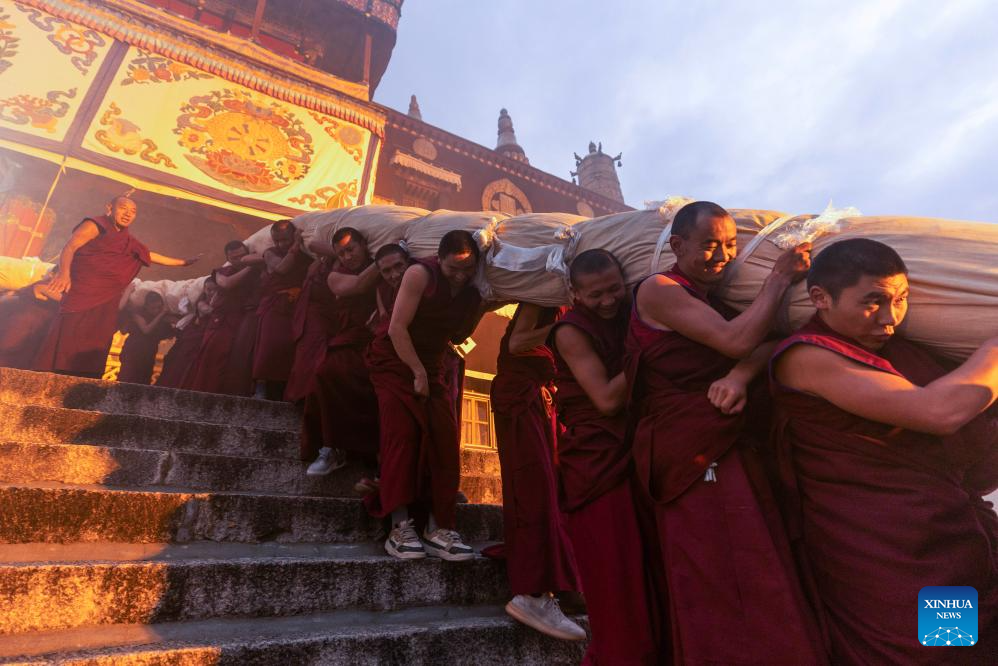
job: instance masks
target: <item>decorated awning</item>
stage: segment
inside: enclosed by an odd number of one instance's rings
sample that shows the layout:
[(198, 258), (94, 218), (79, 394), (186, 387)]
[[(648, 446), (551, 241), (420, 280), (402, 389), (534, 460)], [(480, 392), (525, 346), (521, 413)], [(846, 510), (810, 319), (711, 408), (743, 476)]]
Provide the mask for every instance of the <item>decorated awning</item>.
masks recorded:
[(279, 77), (268, 77), (264, 68), (240, 69), (231, 52), (206, 53), (203, 44), (178, 38), (175, 16), (159, 41), (151, 37), (149, 22), (129, 26), (127, 13), (111, 14), (95, 5), (93, 15), (85, 13), (89, 3), (45, 0), (0, 0), (0, 139), (3, 145), (108, 174), (119, 174), (124, 182), (147, 182), (206, 201), (282, 215), (369, 202), (384, 119), (375, 108), (320, 87), (306, 90)]

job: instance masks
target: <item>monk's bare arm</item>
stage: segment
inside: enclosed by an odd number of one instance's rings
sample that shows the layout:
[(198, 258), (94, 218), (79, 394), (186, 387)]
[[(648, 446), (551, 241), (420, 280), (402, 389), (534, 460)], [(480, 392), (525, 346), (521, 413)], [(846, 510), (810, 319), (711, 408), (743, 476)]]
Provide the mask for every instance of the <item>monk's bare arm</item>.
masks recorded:
[(149, 253), (151, 263), (159, 265), (177, 267), (189, 266), (197, 262), (200, 256), (188, 259), (181, 259), (159, 254), (154, 252)]
[(509, 339), (509, 349), (511, 353), (516, 354), (524, 353), (544, 344), (553, 328), (553, 324), (537, 328), (542, 311), (541, 307), (533, 304), (520, 303), (517, 320)]
[(724, 414), (737, 414), (744, 410), (748, 397), (748, 387), (767, 365), (777, 344), (775, 340), (760, 345), (746, 358), (739, 361), (726, 376), (712, 383), (708, 390), (708, 400)]
[(921, 388), (901, 377), (867, 367), (828, 350), (811, 345), (797, 345), (788, 350), (779, 360), (776, 367), (776, 377), (784, 385), (808, 393), (819, 396), (846, 411), (867, 419), (916, 431), (940, 435), (952, 434), (994, 403), (998, 394), (998, 338), (992, 338), (979, 349), (959, 368)]
[(287, 274), (293, 267), (296, 261), (298, 250), (296, 244), (282, 257), (277, 254), (272, 248), (265, 251), (263, 257), (268, 273)]
[(586, 392), (596, 408), (604, 415), (611, 416), (619, 412), (626, 402), (627, 390), (626, 378), (623, 372), (612, 378), (608, 377), (606, 367), (596, 351), (587, 335), (574, 326), (564, 325), (555, 332), (555, 343), (559, 353), (568, 365), (574, 377)]
[(97, 225), (89, 220), (85, 220), (74, 230), (69, 240), (64, 247), (60, 255), (57, 272), (49, 284), (49, 291), (55, 294), (63, 294), (71, 289), (71, 266), (77, 250), (85, 244), (99, 235), (100, 231)]
[(338, 297), (347, 297), (366, 293), (375, 288), (381, 277), (376, 264), (372, 263), (359, 274), (353, 275), (331, 272), (326, 280), (331, 292)]
[(135, 313), (131, 316), (133, 321), (143, 334), (147, 335), (151, 333), (167, 313), (167, 311), (164, 307), (157, 315), (147, 322), (142, 315)]
[(218, 272), (215, 273), (215, 280), (219, 287), (223, 289), (230, 289), (237, 286), (246, 280), (253, 270), (251, 267), (247, 266), (236, 273), (229, 276), (224, 275)]
[(414, 391), (417, 395), (428, 396), (429, 392), (426, 371), (414, 348), (408, 329), (414, 317), (423, 295), (429, 283), (430, 276), (426, 267), (418, 266), (405, 272), (393, 308), (388, 333), (397, 355), (410, 369), (414, 376)]

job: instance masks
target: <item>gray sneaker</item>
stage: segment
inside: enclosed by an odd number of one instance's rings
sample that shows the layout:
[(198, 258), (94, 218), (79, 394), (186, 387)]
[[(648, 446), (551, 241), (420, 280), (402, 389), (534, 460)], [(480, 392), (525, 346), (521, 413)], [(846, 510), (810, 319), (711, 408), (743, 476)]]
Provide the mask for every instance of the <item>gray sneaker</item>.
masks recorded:
[(473, 559), (475, 555), (473, 548), (463, 543), (460, 534), (453, 530), (439, 528), (431, 533), (424, 533), (424, 544), (428, 555), (450, 561), (461, 561)]
[(549, 592), (537, 597), (526, 595), (516, 595), (505, 607), (506, 612), (516, 620), (542, 633), (555, 638), (571, 641), (581, 641), (587, 639), (587, 634), (583, 628), (564, 615), (556, 599)]
[(396, 524), (391, 531), (385, 543), (385, 550), (391, 555), (400, 559), (421, 559), (428, 556), (413, 525), (413, 520), (409, 519)]
[(328, 447), (322, 447), (317, 458), (308, 468), (306, 472), (307, 476), (323, 476), (346, 466), (347, 462), (345, 453), (341, 450)]

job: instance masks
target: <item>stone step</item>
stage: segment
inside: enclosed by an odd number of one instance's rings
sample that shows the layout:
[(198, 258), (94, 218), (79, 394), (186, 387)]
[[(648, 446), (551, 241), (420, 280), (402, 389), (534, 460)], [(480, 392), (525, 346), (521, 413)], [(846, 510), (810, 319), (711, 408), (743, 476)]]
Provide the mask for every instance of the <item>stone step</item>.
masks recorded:
[(580, 663), (586, 644), (554, 640), (510, 620), (499, 606), (435, 606), (387, 612), (344, 611), (279, 618), (233, 618), (144, 625), (118, 625), (15, 636), (0, 637), (0, 663), (21, 666), (61, 665), (68, 666), (136, 666), (141, 665), (226, 666), (269, 665), (328, 666), (347, 664), (409, 664), (413, 666), (433, 666), (444, 664), (486, 666), (515, 664), (525, 666), (566, 666)]
[[(146, 450), (77, 444), (35, 444), (19, 442), (0, 442), (0, 483), (29, 483), (39, 481), (86, 485), (102, 485), (138, 488), (165, 486), (196, 490), (249, 491), (304, 496), (355, 497), (354, 485), (362, 476), (374, 477), (374, 470), (358, 462), (351, 462), (346, 467), (324, 476), (307, 476), (305, 463), (287, 458), (255, 458), (206, 454), (183, 451)], [(484, 466), (480, 459), (494, 454), (465, 448), (462, 452), (462, 490), (472, 503), (501, 504), (501, 481), (499, 477), (474, 475)]]
[(42, 406), (67, 408), (117, 414), (129, 414), (183, 421), (241, 425), (279, 430), (297, 431), (300, 418), (295, 407), (287, 403), (142, 385), (80, 378), (54, 374), (4, 368), (0, 368), (0, 402), (21, 405), (32, 404)]
[(504, 563), (480, 557), (464, 562), (447, 562), (433, 558), (406, 562), (386, 555), (379, 543), (350, 546), (217, 544), (202, 542), (185, 546), (162, 544), (154, 552), (124, 544), (90, 544), (83, 553), (77, 545), (35, 552), (31, 546), (0, 546), (0, 635), (100, 625), (168, 622), (227, 617), (277, 617), (347, 609), (387, 611), (419, 606), (503, 604), (509, 595)]
[[(354, 543), (384, 538), (384, 522), (370, 517), (357, 499), (228, 492), (193, 492), (176, 489), (136, 490), (91, 486), (39, 482), (31, 484), (0, 484), (0, 543), (129, 542), (133, 543), (210, 541), (252, 543), (273, 541), (287, 543)], [(458, 506), (458, 529), (467, 541), (489, 541), (502, 539), (502, 510), (496, 506), (468, 504)]]
[(35, 443), (105, 445), (120, 448), (155, 450), (173, 450), (249, 457), (298, 459), (298, 433), (239, 425), (198, 423), (130, 414), (104, 414), (99, 412), (31, 405), (15, 405), (0, 402), (0, 441)]

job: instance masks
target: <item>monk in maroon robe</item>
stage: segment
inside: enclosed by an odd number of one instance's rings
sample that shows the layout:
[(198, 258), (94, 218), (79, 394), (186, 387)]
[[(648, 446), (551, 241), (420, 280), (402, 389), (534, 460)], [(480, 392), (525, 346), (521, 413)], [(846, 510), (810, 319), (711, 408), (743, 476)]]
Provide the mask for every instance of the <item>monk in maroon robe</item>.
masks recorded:
[[(480, 251), (472, 235), (463, 231), (450, 231), (441, 240), (437, 257), (414, 264), (404, 274), (387, 331), (375, 337), (369, 348), (367, 360), (379, 405), (381, 483), (378, 493), (364, 498), (370, 512), (376, 516), (392, 516), (393, 527), (386, 543), (386, 552), (404, 559), (433, 556), (448, 560), (467, 560), (475, 555), (454, 529), (460, 470), (459, 433), (451, 389), (444, 380), (444, 353), (449, 342), (462, 341), (481, 317), (481, 298), (473, 283)], [(424, 534), (425, 546), (419, 539), (407, 508), (418, 500), (429, 503), (430, 515)]]
[(63, 294), (59, 315), (52, 324), (35, 360), (34, 369), (97, 378), (103, 374), (109, 349), (117, 328), (119, 303), (125, 289), (143, 266), (154, 264), (169, 266), (187, 266), (196, 261), (172, 258), (152, 252), (128, 232), (138, 210), (131, 199), (121, 195), (108, 204), (106, 215), (93, 218), (86, 218), (74, 229), (70, 239), (61, 252), (57, 271), (48, 288), (54, 293)]
[[(824, 626), (834, 664), (998, 664), (998, 534), (994, 509), (980, 497), (998, 486), (998, 420), (986, 411), (998, 395), (998, 337), (991, 339), (949, 375), (924, 350), (894, 334), (907, 313), (908, 279), (904, 262), (890, 247), (868, 239), (850, 239), (832, 244), (817, 256), (808, 278), (809, 294), (818, 311), (813, 319), (778, 346), (771, 365), (777, 414), (774, 432), (784, 488), (788, 526), (813, 603)], [(935, 637), (937, 627), (960, 629), (961, 619), (940, 619), (929, 628), (929, 635), (919, 631), (920, 590), (927, 586), (971, 586), (978, 592), (978, 630), (962, 631), (962, 647), (945, 648), (947, 636)]]
[(373, 337), (369, 324), (377, 309), (376, 285), (380, 280), (378, 268), (369, 256), (366, 240), (357, 229), (343, 227), (333, 235), (332, 245), (336, 252), (338, 263), (328, 275), (325, 287), (332, 297), (327, 312), (331, 324), (305, 405), (301, 454), (303, 460), (316, 460), (307, 470), (308, 475), (323, 475), (345, 466), (349, 452), (373, 464), (378, 451), (378, 404), (364, 358), (364, 351)]
[[(181, 381), (181, 388), (205, 392), (244, 395), (249, 394), (249, 373), (240, 370), (252, 364), (249, 353), (239, 356), (238, 337), (248, 315), (248, 304), (257, 290), (259, 267), (255, 255), (250, 255), (247, 247), (240, 241), (231, 241), (225, 245), (227, 264), (213, 271), (212, 278), (219, 288), (219, 294), (212, 299), (212, 311), (206, 318), (203, 337), (195, 359)], [(246, 377), (243, 382), (238, 381), (238, 377)]]
[(148, 292), (145, 297), (142, 306), (138, 311), (126, 310), (125, 320), (121, 330), (128, 334), (120, 354), (120, 367), (117, 381), (150, 385), (159, 347), (161, 341), (173, 337), (174, 331), (163, 297), (158, 292)]
[(655, 555), (654, 532), (646, 529), (648, 506), (635, 491), (626, 416), (627, 385), (624, 371), (624, 342), (627, 329), (628, 301), (621, 268), (614, 255), (603, 250), (591, 250), (578, 255), (570, 266), (573, 306), (554, 326), (551, 338), (556, 369), (555, 394), (558, 415), (564, 427), (558, 438), (558, 467), (560, 502), (573, 548), (592, 633), (584, 664), (660, 664), (661, 612), (655, 581), (649, 576)]
[(817, 626), (803, 594), (761, 457), (755, 451), (743, 423), (749, 383), (764, 367), (772, 346), (763, 345), (785, 290), (808, 269), (808, 245), (783, 254), (752, 306), (735, 318), (717, 308), (710, 299), (710, 290), (723, 278), (725, 266), (736, 256), (736, 225), (724, 209), (710, 202), (696, 202), (681, 209), (673, 221), (670, 243), (678, 262), (670, 271), (646, 279), (637, 287), (628, 340), (629, 373), (637, 419), (632, 450), (640, 483), (655, 502), (655, 515), (662, 557), (660, 565), (668, 589), (673, 659), (678, 664), (813, 664), (825, 661)]
[(289, 402), (301, 402), (311, 392), (316, 371), (324, 360), (328, 339), (334, 328), (335, 322), (332, 316), (332, 308), (335, 298), (326, 283), (330, 272), (335, 266), (336, 260), (334, 256), (319, 255), (311, 264), (296, 305), (292, 323), (292, 335), (295, 340), (295, 354), (284, 395), (284, 399)]
[(59, 301), (51, 297), (46, 291), (46, 285), (42, 283), (35, 283), (0, 298), (0, 367), (30, 369), (40, 346), (53, 320), (59, 313)]
[(545, 344), (560, 310), (521, 303), (501, 340), (496, 375), (491, 384), (491, 399), (503, 484), (504, 549), (510, 588), (514, 597), (505, 608), (511, 616), (540, 631), (558, 638), (584, 641), (586, 632), (566, 618), (550, 601), (552, 593), (578, 590), (574, 557), (558, 505), (557, 479), (554, 464), (556, 424), (552, 401), (555, 368), (553, 352)]
[(294, 360), (295, 343), (292, 331), (292, 322), (296, 303), (311, 262), (310, 258), (304, 251), (300, 232), (296, 231), (289, 220), (273, 223), (270, 233), (276, 245), (264, 252), (265, 272), (261, 285), (260, 303), (257, 312), (258, 317), (257, 334), (253, 357), (253, 377), (256, 387), (255, 397), (280, 400)]
[(210, 277), (205, 280), (201, 295), (188, 313), (174, 325), (176, 339), (164, 358), (162, 369), (156, 383), (158, 387), (180, 388), (184, 376), (196, 360), (204, 335), (205, 327), (212, 310), (212, 300), (218, 292), (217, 283)]

